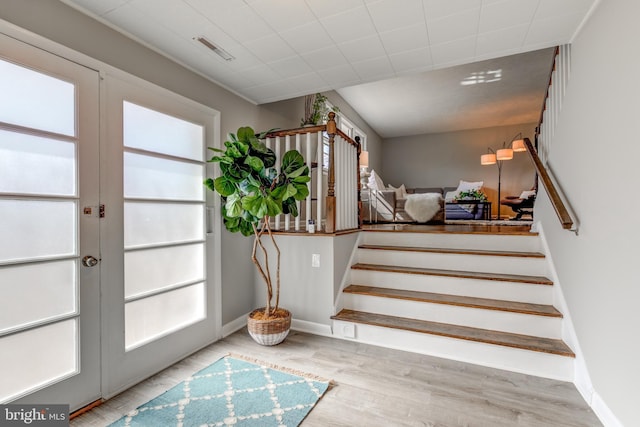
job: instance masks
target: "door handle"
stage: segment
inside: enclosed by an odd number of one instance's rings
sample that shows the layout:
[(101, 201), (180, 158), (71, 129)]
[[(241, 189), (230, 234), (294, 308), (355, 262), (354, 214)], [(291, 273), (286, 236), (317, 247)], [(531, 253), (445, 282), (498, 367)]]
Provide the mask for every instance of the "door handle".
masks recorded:
[(92, 256), (88, 255), (82, 258), (82, 265), (86, 267), (92, 267), (96, 266), (99, 262), (99, 260)]

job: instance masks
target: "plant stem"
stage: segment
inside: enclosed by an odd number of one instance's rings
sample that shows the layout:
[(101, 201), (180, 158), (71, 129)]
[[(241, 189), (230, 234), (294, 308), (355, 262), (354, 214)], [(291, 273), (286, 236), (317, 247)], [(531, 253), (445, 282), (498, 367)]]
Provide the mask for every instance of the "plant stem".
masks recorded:
[[(271, 301), (273, 294), (273, 290), (271, 282), (271, 278), (268, 265), (268, 254), (261, 241), (261, 237), (264, 231), (264, 225), (259, 232), (254, 224), (252, 224), (253, 231), (255, 236), (252, 255), (252, 260), (258, 269), (266, 284), (267, 290), (267, 300), (265, 308), (265, 315), (269, 317), (271, 309)], [(256, 256), (257, 246), (259, 245), (263, 251), (265, 267), (264, 270)]]
[(280, 258), (281, 254), (278, 246), (272, 233), (272, 232), (269, 224), (267, 220), (266, 225), (268, 233), (272, 241), (277, 253), (277, 265), (276, 288), (276, 301), (274, 311), (277, 311), (279, 306), (280, 286)]

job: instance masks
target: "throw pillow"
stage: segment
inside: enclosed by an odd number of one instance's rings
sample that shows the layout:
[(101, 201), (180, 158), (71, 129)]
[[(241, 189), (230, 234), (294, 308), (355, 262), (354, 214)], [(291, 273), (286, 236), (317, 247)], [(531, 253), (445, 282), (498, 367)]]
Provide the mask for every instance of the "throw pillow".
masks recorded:
[(469, 182), (462, 180), (460, 180), (459, 184), (456, 191), (463, 192), (461, 191), (479, 190), (481, 189), (483, 185), (483, 181), (475, 182)]
[(368, 186), (373, 190), (384, 190), (385, 186), (382, 180), (379, 175), (374, 171), (376, 170), (372, 170), (369, 179)]
[(445, 197), (445, 201), (446, 203), (450, 203), (453, 202), (460, 193), (459, 189), (454, 191), (451, 191), (446, 193)]
[(397, 188), (390, 184), (388, 184), (388, 188), (389, 190), (393, 190), (395, 191), (396, 199), (405, 199), (406, 197), (406, 189), (404, 184)]

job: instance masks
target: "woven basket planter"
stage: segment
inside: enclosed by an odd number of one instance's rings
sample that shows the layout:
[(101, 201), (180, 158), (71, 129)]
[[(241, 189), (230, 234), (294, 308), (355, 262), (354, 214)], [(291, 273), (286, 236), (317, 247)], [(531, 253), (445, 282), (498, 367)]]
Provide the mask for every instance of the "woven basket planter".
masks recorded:
[(253, 319), (254, 313), (260, 312), (264, 312), (265, 308), (258, 308), (251, 312), (248, 317), (247, 324), (249, 333), (254, 340), (259, 344), (267, 346), (271, 346), (279, 344), (285, 339), (289, 332), (291, 324), (291, 314), (289, 311), (282, 309), (287, 313), (286, 317), (267, 320), (259, 320)]

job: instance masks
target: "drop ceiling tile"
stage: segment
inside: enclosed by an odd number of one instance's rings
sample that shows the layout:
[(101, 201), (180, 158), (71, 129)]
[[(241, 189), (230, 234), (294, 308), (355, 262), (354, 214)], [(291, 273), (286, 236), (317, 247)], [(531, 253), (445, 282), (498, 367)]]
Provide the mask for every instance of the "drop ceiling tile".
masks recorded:
[(553, 0), (540, 0), (540, 2), (535, 15), (535, 19), (545, 18), (560, 15), (567, 15), (579, 13), (583, 15), (586, 14), (593, 4), (593, 0), (565, 0), (561, 1)]
[(346, 11), (350, 9), (358, 8), (363, 6), (362, 0), (306, 0), (306, 2), (317, 18), (322, 18)]
[(280, 37), (288, 43), (293, 49), (299, 53), (315, 50), (329, 46), (333, 46), (334, 42), (324, 28), (318, 21), (315, 21), (310, 23), (293, 28), (279, 33)]
[(563, 44), (569, 42), (575, 30), (583, 18), (583, 14), (576, 14), (572, 15), (567, 15), (550, 17), (545, 19), (536, 20), (532, 23), (524, 43), (525, 45), (554, 44)]
[(402, 26), (409, 26), (424, 22), (424, 14), (421, 0), (402, 0), (400, 7), (397, 0), (380, 0), (380, 1), (368, 3), (367, 8), (376, 28), (379, 32), (392, 30)]
[(348, 63), (348, 61), (337, 47), (328, 47), (330, 48), (325, 48), (314, 51), (307, 52), (301, 55), (312, 68), (316, 70), (321, 70), (335, 67), (340, 65), (344, 65)]
[(441, 67), (446, 65), (463, 63), (465, 60), (471, 62), (475, 54), (476, 46), (476, 37), (472, 36), (464, 39), (460, 39), (450, 42), (431, 46), (431, 50), (434, 66)]
[(205, 28), (211, 23), (203, 16), (196, 11), (188, 4), (181, 1), (177, 2), (173, 0), (132, 0), (127, 4), (137, 9), (145, 15), (147, 20), (153, 20), (164, 27), (188, 40), (197, 35), (198, 30)]
[(366, 8), (364, 6), (357, 8), (348, 10), (348, 11), (321, 19), (321, 22), (327, 32), (336, 43), (343, 43), (355, 39), (362, 38), (376, 34), (375, 28), (373, 24)]
[(311, 10), (304, 1), (278, 0), (257, 0), (251, 2), (250, 6), (270, 27), (276, 31), (282, 31), (317, 20)]
[(538, 4), (538, 0), (504, 0), (502, 1), (486, 5), (483, 5), (481, 13), (480, 24), (478, 31), (482, 33), (499, 30), (500, 29), (530, 22), (534, 15)]
[(173, 33), (156, 22), (147, 18), (143, 12), (129, 5), (124, 5), (104, 15), (104, 17), (114, 25), (123, 29), (127, 33), (135, 37), (151, 46), (154, 40), (167, 39), (175, 37), (175, 33)]
[(273, 83), (283, 78), (269, 66), (265, 64), (262, 64), (255, 67), (250, 68), (239, 71), (239, 75), (240, 74), (247, 79), (252, 82), (251, 86)]
[(381, 33), (379, 35), (386, 51), (389, 55), (422, 48), (429, 45), (429, 39), (427, 33), (427, 28), (423, 23), (409, 27), (405, 27), (392, 31)]
[(448, 0), (444, 1), (440, 0), (424, 0), (424, 9), (427, 22), (444, 17), (461, 13), (466, 10), (479, 8), (482, 4), (482, 0)]
[(383, 57), (374, 58), (363, 61), (350, 63), (362, 81), (366, 82), (393, 77), (395, 76), (395, 72), (387, 56), (381, 56)]
[(339, 88), (356, 84), (361, 83), (361, 79), (350, 64), (344, 64), (339, 66), (327, 69), (317, 71), (320, 76), (333, 88)]
[(476, 34), (478, 26), (478, 22), (480, 17), (480, 8), (463, 11), (458, 14), (452, 15), (432, 21), (428, 22), (427, 29), (431, 44), (438, 44), (470, 36)]
[(130, 0), (77, 0), (73, 1), (61, 0), (62, 2), (67, 4), (73, 7), (79, 6), (99, 16), (103, 15), (110, 12), (127, 3)]
[(483, 56), (491, 53), (520, 48), (523, 44), (529, 28), (529, 24), (520, 25), (491, 32), (479, 34), (477, 39), (476, 54), (479, 56)]
[(290, 78), (298, 75), (310, 73), (314, 70), (300, 57), (296, 56), (295, 56), (281, 60), (267, 63), (276, 73), (285, 78)]
[(344, 43), (338, 45), (338, 47), (345, 57), (351, 62), (363, 61), (369, 58), (384, 56), (386, 53), (384, 48), (378, 36), (373, 36)]
[(206, 15), (209, 20), (218, 26), (237, 41), (242, 43), (268, 36), (274, 32), (264, 21), (261, 16), (255, 13), (250, 7), (246, 5), (238, 8), (221, 8), (214, 13), (207, 13)]
[(271, 35), (247, 42), (244, 44), (248, 50), (252, 52), (258, 58), (265, 62), (271, 62), (293, 56), (295, 53), (283, 39), (278, 34), (271, 34)]
[(429, 48), (422, 48), (416, 50), (403, 52), (398, 54), (390, 55), (388, 56), (395, 70), (397, 75), (410, 74), (420, 71), (424, 71), (432, 67), (433, 63), (431, 57), (431, 52)]

